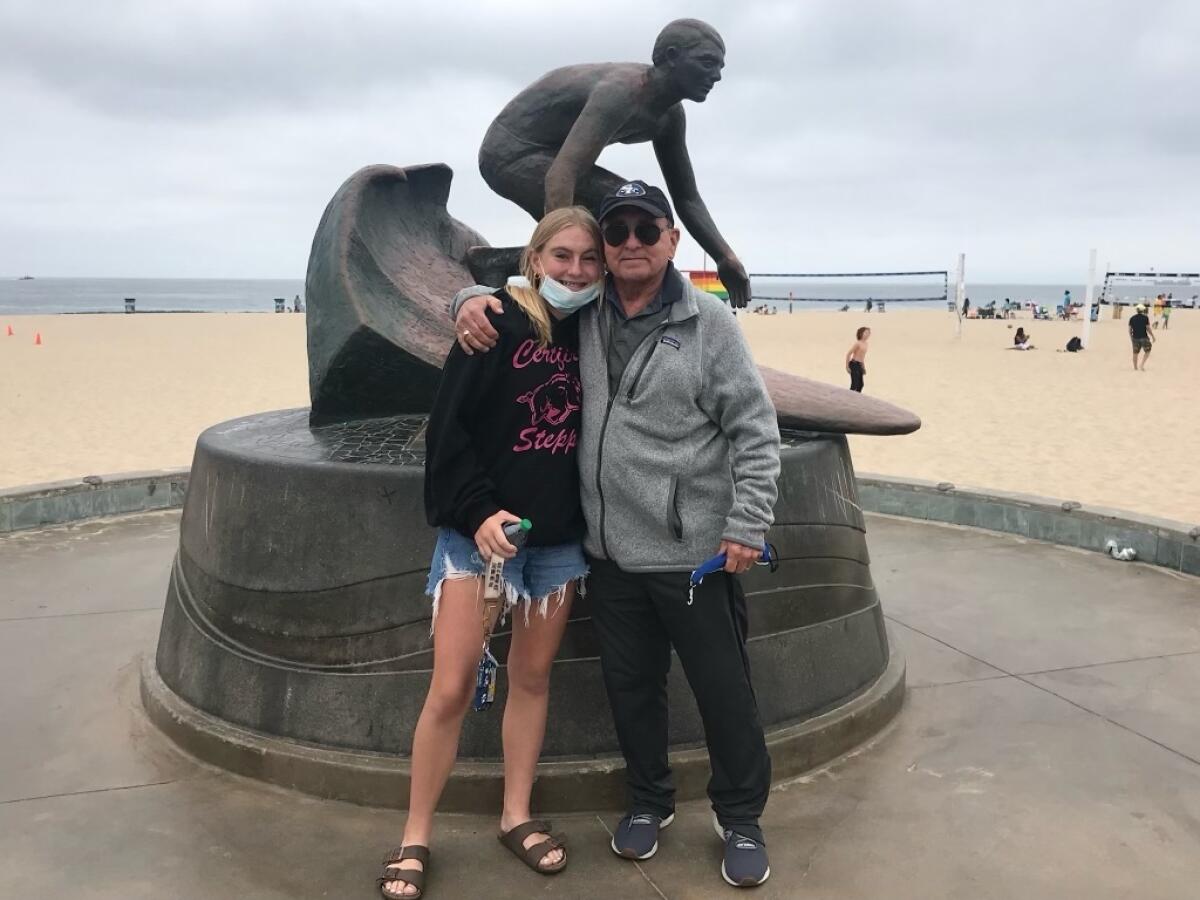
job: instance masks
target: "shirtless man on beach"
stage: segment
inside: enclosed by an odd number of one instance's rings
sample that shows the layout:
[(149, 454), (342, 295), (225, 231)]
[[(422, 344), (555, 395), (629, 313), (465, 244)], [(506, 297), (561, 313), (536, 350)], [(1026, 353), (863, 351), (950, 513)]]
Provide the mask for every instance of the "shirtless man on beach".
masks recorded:
[(865, 374), (865, 359), (868, 349), (868, 343), (871, 332), (869, 327), (859, 327), (856, 332), (856, 339), (847, 353), (845, 363), (847, 371), (850, 375), (851, 381), (850, 390), (862, 393)]
[[(680, 222), (714, 261), (733, 307), (745, 307), (749, 298), (749, 280), (743, 265), (718, 230), (699, 193), (686, 143), (686, 119), (682, 101), (702, 102), (721, 77), (725, 59), (724, 41), (713, 27), (696, 19), (679, 19), (667, 25), (655, 41), (651, 65), (632, 63), (579, 64), (553, 70), (519, 93), (496, 117), (485, 136), (479, 154), (480, 170), (489, 187), (539, 220), (551, 209), (577, 204), (591, 208), (630, 181), (594, 164), (607, 145), (651, 142)], [(494, 260), (506, 265), (508, 249), (473, 248), (470, 257), (472, 272), (480, 278), (479, 265)]]

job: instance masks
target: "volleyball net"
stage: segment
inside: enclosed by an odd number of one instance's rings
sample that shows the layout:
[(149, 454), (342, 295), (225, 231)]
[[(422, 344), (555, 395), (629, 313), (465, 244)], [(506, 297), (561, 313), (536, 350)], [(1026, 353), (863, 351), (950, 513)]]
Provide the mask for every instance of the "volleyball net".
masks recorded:
[[(949, 302), (949, 274), (947, 269), (867, 272), (750, 272), (752, 301), (779, 303), (810, 303), (831, 304), (872, 303), (876, 304)], [(715, 270), (682, 270), (695, 287), (727, 300), (728, 295)]]
[(1200, 293), (1200, 272), (1183, 272), (1167, 273), (1124, 271), (1106, 271), (1098, 302), (1107, 303), (1135, 302), (1170, 293), (1173, 301), (1194, 302)]

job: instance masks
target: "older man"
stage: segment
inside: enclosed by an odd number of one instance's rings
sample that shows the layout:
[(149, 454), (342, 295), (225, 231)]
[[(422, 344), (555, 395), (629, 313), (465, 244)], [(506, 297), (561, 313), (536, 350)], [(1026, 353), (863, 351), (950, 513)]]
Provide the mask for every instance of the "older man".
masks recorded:
[[(579, 313), (584, 416), (579, 458), (590, 570), (588, 586), (604, 676), (618, 738), (626, 762), (629, 809), (615, 831), (611, 849), (626, 859), (647, 859), (657, 851), (659, 831), (674, 819), (674, 792), (668, 760), (667, 681), (672, 646), (680, 659), (703, 720), (712, 771), (708, 791), (724, 848), (722, 876), (736, 887), (761, 884), (770, 874), (760, 820), (770, 788), (770, 764), (748, 669), (745, 598), (736, 577), (757, 561), (771, 522), (780, 465), (776, 413), (735, 319), (719, 299), (690, 287), (671, 264), (680, 237), (667, 196), (659, 189), (634, 180), (605, 196), (598, 207), (609, 273), (604, 297)], [(489, 299), (473, 297), (462, 304), (456, 325), (465, 348), (485, 349), (495, 335), (483, 312)], [(689, 571), (719, 550), (728, 556), (724, 573), (706, 579), (689, 599)]]

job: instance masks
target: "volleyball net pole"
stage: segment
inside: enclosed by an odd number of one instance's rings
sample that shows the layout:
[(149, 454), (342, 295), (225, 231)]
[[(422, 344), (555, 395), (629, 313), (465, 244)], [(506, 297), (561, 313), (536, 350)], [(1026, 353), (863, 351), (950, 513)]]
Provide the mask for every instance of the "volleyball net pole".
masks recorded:
[(1085, 350), (1089, 345), (1094, 291), (1096, 275), (1097, 255), (1097, 248), (1091, 248), (1089, 254), (1089, 261), (1088, 276), (1086, 284), (1085, 303), (1082, 331), (1080, 339)]
[(958, 258), (956, 273), (955, 314), (956, 314), (956, 336), (961, 339), (963, 316), (962, 308), (965, 295), (965, 253), (959, 253)]

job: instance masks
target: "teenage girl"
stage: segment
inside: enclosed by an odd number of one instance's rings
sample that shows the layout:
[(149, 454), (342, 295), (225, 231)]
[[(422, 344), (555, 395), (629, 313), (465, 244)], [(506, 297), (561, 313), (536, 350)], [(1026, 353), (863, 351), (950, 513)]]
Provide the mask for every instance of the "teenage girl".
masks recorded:
[[(567, 861), (563, 842), (530, 815), (530, 795), (545, 730), (551, 666), (564, 631), (577, 582), (587, 573), (581, 545), (584, 530), (576, 462), (581, 400), (576, 310), (598, 297), (602, 272), (602, 240), (593, 216), (581, 207), (553, 210), (540, 221), (521, 259), (522, 276), (499, 293), (504, 312), (488, 315), (500, 338), (492, 352), (467, 355), (456, 342), (447, 357), (426, 434), (425, 506), (429, 523), (439, 529), (426, 590), (432, 599), (434, 661), (430, 687), (413, 737), (409, 811), (401, 847), (390, 854), (379, 880), (384, 898), (415, 898), (423, 894), (435, 806), (455, 763), (462, 723), (473, 696), (485, 636), (495, 622), (484, 622), (482, 576), (487, 560), (496, 555), (504, 558), (505, 611), (513, 609), (502, 734), (505, 781), (500, 841), (530, 867), (545, 875), (562, 871)], [(524, 518), (533, 522), (526, 544), (518, 549), (507, 540), (502, 527)]]

